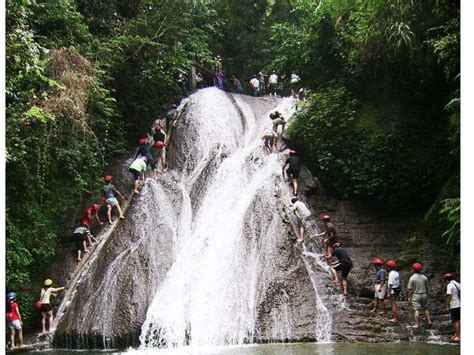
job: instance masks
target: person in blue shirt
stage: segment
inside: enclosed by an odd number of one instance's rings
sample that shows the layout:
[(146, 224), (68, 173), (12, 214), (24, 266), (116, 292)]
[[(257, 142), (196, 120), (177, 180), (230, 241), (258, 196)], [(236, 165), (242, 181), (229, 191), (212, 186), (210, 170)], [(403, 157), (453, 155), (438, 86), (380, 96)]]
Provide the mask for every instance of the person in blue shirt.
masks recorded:
[[(374, 308), (369, 312), (373, 313), (376, 312), (381, 315), (385, 315), (386, 313), (384, 300), (386, 295), (387, 287), (387, 282), (388, 276), (387, 271), (383, 268), (384, 262), (380, 259), (375, 259), (371, 262), (377, 271), (375, 280), (374, 295)], [(378, 313), (379, 306), (380, 305), (381, 310)]]

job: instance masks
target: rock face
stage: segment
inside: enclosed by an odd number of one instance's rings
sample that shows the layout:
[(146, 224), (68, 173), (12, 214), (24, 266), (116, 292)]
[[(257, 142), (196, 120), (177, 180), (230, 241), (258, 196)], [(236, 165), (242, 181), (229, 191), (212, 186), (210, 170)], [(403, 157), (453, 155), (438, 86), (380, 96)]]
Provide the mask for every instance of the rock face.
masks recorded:
[[(70, 291), (63, 301), (54, 341), (55, 346), (65, 348), (97, 348), (137, 346), (153, 346), (216, 345), (282, 341), (373, 341), (404, 340), (414, 336), (403, 326), (389, 327), (385, 319), (369, 317), (373, 274), (369, 261), (374, 257), (396, 259), (404, 250), (404, 242), (415, 228), (417, 219), (384, 216), (356, 203), (336, 201), (323, 196), (318, 180), (306, 169), (301, 172), (300, 187), (302, 198), (313, 210), (313, 217), (327, 212), (332, 216), (343, 242), (348, 248), (354, 263), (350, 278), (350, 295), (346, 301), (335, 286), (329, 286), (330, 275), (322, 254), (320, 241), (312, 238), (303, 245), (296, 244), (297, 224), (295, 216), (287, 210), (291, 196), (290, 187), (282, 180), (281, 169), (286, 155), (264, 155), (261, 150), (260, 131), (271, 125), (266, 115), (276, 107), (288, 117), (291, 113), (289, 102), (272, 99), (258, 99), (240, 95), (230, 95), (213, 88), (200, 91), (182, 104), (178, 126), (168, 147), (168, 160), (172, 170), (155, 181), (148, 181), (114, 234), (102, 242), (82, 272), (78, 283), (70, 286)], [(308, 235), (313, 236), (319, 231), (317, 219), (313, 218), (308, 225)], [(438, 334), (421, 332), (422, 339)], [(405, 311), (402, 322), (409, 322)], [(430, 247), (424, 243), (425, 253)], [(446, 320), (441, 314), (437, 319)]]

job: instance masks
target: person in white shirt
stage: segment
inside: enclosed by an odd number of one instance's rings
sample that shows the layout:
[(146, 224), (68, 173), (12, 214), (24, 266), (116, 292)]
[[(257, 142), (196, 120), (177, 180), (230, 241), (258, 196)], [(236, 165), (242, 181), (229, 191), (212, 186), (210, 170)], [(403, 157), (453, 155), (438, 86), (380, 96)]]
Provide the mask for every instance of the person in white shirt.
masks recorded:
[(401, 288), (399, 273), (395, 270), (397, 267), (396, 261), (390, 260), (386, 262), (387, 267), (391, 270), (388, 275), (388, 296), (390, 300), (392, 313), (392, 319), (389, 320), (390, 323), (398, 323), (398, 311), (397, 302), (400, 294)]
[(447, 284), (447, 295), (445, 301), (444, 308), (447, 313), (449, 311), (454, 330), (454, 335), (450, 337), (452, 341), (456, 342), (460, 342), (460, 304), (460, 293), (461, 287), (460, 283), (454, 280), (454, 275), (452, 272), (448, 272), (443, 275), (444, 280)]
[(268, 87), (270, 96), (272, 96), (272, 93), (276, 98), (276, 88), (278, 80), (278, 76), (275, 71), (274, 69), (272, 73), (269, 77), (269, 85)]
[(298, 218), (298, 225), (300, 236), (296, 241), (300, 242), (304, 241), (304, 233), (306, 228), (306, 224), (308, 219), (311, 215), (311, 212), (305, 204), (296, 197), (294, 197), (291, 201), (293, 205), (292, 209)]
[(297, 96), (296, 94), (298, 90), (300, 81), (300, 77), (297, 74), (293, 73), (292, 72), (290, 79), (290, 85), (293, 98), (296, 98)]
[(258, 91), (260, 83), (256, 76), (257, 75), (253, 75), (251, 80), (250, 81), (250, 87), (252, 96), (256, 97), (258, 95)]

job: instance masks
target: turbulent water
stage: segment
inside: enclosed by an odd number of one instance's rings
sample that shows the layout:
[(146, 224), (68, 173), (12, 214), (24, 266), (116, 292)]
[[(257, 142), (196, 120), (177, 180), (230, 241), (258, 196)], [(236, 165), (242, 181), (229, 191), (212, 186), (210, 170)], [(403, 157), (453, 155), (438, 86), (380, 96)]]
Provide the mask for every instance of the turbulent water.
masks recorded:
[[(148, 180), (123, 226), (102, 247), (98, 258), (92, 261), (77, 287), (81, 290), (66, 300), (67, 308), (59, 323), (56, 338), (59, 345), (69, 347), (104, 347), (112, 341), (116, 345), (138, 345), (129, 339), (135, 337), (133, 329), (139, 329), (139, 348), (162, 347), (238, 345), (264, 340), (273, 341), (303, 338), (327, 342), (331, 335), (331, 318), (322, 294), (326, 290), (321, 283), (328, 274), (320, 254), (295, 248), (290, 238), (292, 229), (282, 221), (293, 218), (285, 214), (283, 203), (289, 204), (290, 190), (282, 178), (282, 165), (286, 157), (285, 151), (268, 155), (263, 153), (261, 135), (272, 123), (268, 116), (275, 108), (288, 118), (293, 112), (292, 99), (259, 99), (225, 93), (213, 87), (194, 94), (180, 106), (179, 126), (169, 146), (169, 155), (172, 171), (155, 180)], [(302, 281), (295, 280), (291, 270), (307, 270)], [(312, 326), (312, 335), (298, 333), (298, 328)], [(312, 293), (304, 299), (299, 289), (312, 288)], [(301, 324), (309, 311), (312, 322)]]

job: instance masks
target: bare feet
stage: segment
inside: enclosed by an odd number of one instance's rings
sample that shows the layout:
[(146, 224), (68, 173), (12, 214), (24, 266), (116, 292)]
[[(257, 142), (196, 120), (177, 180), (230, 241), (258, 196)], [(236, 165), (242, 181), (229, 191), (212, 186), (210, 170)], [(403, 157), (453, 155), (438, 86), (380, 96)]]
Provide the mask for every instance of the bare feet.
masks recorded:
[(336, 280), (332, 280), (331, 283), (332, 284), (336, 284), (340, 282), (337, 278)]
[(121, 215), (123, 216), (120, 216), (120, 219), (125, 219), (125, 216)]
[(420, 329), (419, 328), (419, 326), (418, 325), (414, 325), (410, 327), (413, 329), (416, 330)]
[(396, 319), (390, 319), (389, 322), (392, 323), (398, 323), (398, 320)]

